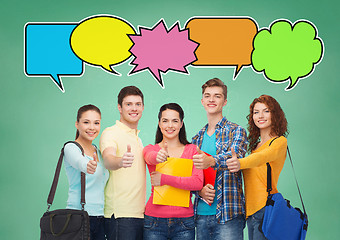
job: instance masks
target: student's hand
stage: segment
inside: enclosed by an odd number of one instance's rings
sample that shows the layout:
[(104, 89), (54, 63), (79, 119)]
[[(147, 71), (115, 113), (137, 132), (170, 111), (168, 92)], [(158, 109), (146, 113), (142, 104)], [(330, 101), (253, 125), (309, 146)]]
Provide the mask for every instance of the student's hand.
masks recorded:
[(230, 172), (238, 172), (240, 169), (240, 162), (237, 157), (237, 155), (234, 150), (235, 149), (231, 148), (232, 157), (227, 160), (226, 163), (228, 168)]
[(128, 143), (127, 147), (127, 151), (122, 157), (122, 158), (121, 162), (120, 167), (127, 168), (132, 166), (134, 159), (134, 155), (131, 151), (131, 147)]
[(96, 170), (97, 166), (97, 160), (98, 162), (97, 155), (94, 151), (93, 158), (93, 160), (90, 160), (87, 164), (87, 173), (90, 174), (94, 174)]
[(214, 187), (210, 184), (205, 185), (199, 192), (199, 194), (208, 204), (212, 204), (215, 196), (215, 191)]
[(210, 167), (215, 165), (215, 161), (213, 157), (212, 156), (208, 156), (197, 147), (197, 154), (193, 156), (193, 161), (195, 168), (200, 169), (206, 169)]
[(161, 163), (166, 161), (167, 159), (168, 156), (169, 158), (168, 149), (167, 142), (164, 142), (164, 150), (162, 147), (157, 154), (156, 159), (157, 163)]
[(161, 184), (161, 176), (162, 174), (160, 172), (156, 171), (152, 172), (150, 175), (151, 181), (151, 185), (154, 186), (160, 186)]

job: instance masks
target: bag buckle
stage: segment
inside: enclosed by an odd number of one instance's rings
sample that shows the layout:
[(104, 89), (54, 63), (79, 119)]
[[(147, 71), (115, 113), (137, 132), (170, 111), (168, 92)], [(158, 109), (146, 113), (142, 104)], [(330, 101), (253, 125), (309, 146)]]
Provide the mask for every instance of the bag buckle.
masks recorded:
[(46, 204), (48, 205), (46, 213), (47, 211), (48, 213), (52, 204)]

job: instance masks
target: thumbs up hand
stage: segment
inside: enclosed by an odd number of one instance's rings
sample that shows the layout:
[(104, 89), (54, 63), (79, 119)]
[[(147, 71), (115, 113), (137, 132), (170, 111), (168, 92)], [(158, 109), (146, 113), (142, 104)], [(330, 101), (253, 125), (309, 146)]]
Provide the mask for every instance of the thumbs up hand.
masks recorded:
[(167, 159), (168, 156), (169, 158), (168, 149), (167, 142), (164, 142), (164, 148), (161, 148), (158, 152), (156, 158), (157, 163), (161, 163), (166, 161)]
[(134, 159), (134, 155), (131, 151), (131, 147), (128, 143), (127, 148), (127, 153), (126, 151), (122, 157), (121, 164), (120, 164), (121, 166), (119, 167), (127, 168), (132, 166)]
[(201, 150), (200, 149), (197, 145), (196, 150), (198, 154), (203, 154), (205, 153)]
[(228, 168), (230, 172), (238, 172), (240, 169), (240, 163), (237, 157), (237, 155), (234, 150), (234, 148), (231, 148), (232, 157), (228, 159), (226, 163)]
[(207, 168), (215, 165), (215, 160), (212, 156), (208, 156), (202, 151), (197, 147), (197, 154), (193, 156), (193, 161), (195, 168), (200, 169), (207, 169)]
[(98, 161), (96, 153), (94, 152), (93, 156), (93, 160), (90, 160), (87, 164), (87, 173), (92, 174), (94, 174), (96, 170), (97, 166), (97, 163)]

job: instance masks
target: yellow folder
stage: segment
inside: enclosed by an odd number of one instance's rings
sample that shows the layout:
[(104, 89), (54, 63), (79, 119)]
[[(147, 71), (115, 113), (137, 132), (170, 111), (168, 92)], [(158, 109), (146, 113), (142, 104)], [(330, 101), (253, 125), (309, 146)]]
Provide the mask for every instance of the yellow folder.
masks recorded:
[[(164, 185), (162, 186), (158, 186), (154, 187), (153, 200), (153, 204), (164, 205), (176, 206), (185, 207), (189, 207), (190, 195), (190, 191), (173, 187), (168, 185)], [(161, 163), (157, 164), (156, 169), (160, 173), (173, 176), (184, 177), (190, 177), (192, 174), (193, 163), (192, 159), (176, 158), (168, 158), (166, 162)]]

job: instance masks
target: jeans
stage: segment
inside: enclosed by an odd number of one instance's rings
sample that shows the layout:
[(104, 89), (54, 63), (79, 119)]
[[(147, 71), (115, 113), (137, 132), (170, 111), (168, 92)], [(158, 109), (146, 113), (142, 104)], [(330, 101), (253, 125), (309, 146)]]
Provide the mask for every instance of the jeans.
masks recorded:
[(113, 214), (111, 218), (105, 218), (105, 232), (108, 240), (143, 240), (143, 231), (144, 219), (142, 218), (115, 218)]
[(249, 240), (265, 240), (267, 239), (264, 235), (259, 229), (259, 227), (262, 223), (264, 215), (265, 209), (266, 208), (263, 208), (261, 209), (252, 215), (248, 217), (247, 221), (248, 233)]
[(102, 216), (91, 216), (89, 217), (90, 223), (90, 239), (93, 240), (105, 240), (104, 223), (104, 217)]
[(243, 240), (243, 230), (245, 226), (245, 219), (244, 215), (240, 215), (228, 221), (224, 224), (218, 223), (215, 215), (197, 215), (196, 224), (196, 239), (199, 240), (222, 240), (220, 239), (227, 240)]
[(112, 215), (111, 218), (104, 218), (104, 230), (107, 240), (116, 240), (116, 218), (115, 220), (114, 215)]
[(162, 218), (152, 217), (145, 215), (144, 224), (144, 240), (165, 240), (169, 239), (174, 240), (195, 240), (195, 226), (194, 217), (180, 218)]

